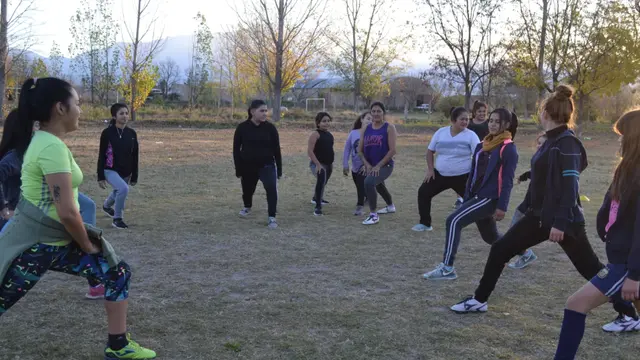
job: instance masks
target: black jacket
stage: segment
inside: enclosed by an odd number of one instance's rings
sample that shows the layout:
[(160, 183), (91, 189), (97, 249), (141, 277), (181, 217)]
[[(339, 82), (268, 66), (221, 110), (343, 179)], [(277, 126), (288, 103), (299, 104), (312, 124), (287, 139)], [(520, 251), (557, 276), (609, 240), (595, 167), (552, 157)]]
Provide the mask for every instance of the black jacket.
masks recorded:
[(135, 183), (138, 181), (139, 158), (139, 146), (136, 132), (126, 125), (122, 130), (118, 128), (114, 125), (110, 125), (101, 134), (97, 168), (97, 175), (99, 181), (105, 180), (104, 170), (111, 170), (115, 171), (123, 178), (131, 176), (130, 182)]
[[(531, 161), (531, 179), (525, 200), (526, 206), (536, 215), (541, 217), (541, 225), (549, 228), (553, 227), (561, 231), (566, 231), (570, 229), (569, 225), (575, 223), (584, 223), (584, 217), (579, 198), (579, 177), (588, 165), (586, 151), (573, 132), (564, 126), (547, 132), (548, 141), (536, 152)], [(542, 161), (543, 169), (540, 169), (539, 161)]]
[(610, 228), (608, 232), (605, 229), (609, 221), (609, 214), (611, 203), (610, 193), (608, 191), (597, 216), (597, 230), (601, 239), (606, 242), (606, 251), (609, 263), (614, 264), (626, 264), (627, 268), (629, 272), (628, 276), (631, 280), (640, 281), (640, 196), (636, 196), (621, 202), (617, 214), (616, 220)]
[(278, 131), (274, 125), (269, 122), (264, 122), (256, 125), (250, 120), (246, 120), (238, 125), (234, 135), (233, 154), (236, 176), (242, 176), (243, 173), (255, 171), (262, 167), (276, 163), (278, 177), (282, 177), (282, 158)]

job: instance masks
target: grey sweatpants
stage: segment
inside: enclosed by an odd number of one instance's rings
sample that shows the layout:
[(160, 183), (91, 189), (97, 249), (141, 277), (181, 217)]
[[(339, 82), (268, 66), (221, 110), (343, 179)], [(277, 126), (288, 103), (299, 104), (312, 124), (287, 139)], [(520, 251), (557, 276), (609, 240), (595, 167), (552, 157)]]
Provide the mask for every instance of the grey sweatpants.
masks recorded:
[(365, 178), (364, 185), (367, 198), (371, 213), (375, 213), (377, 208), (377, 191), (380, 191), (381, 195), (388, 201), (388, 205), (392, 204), (392, 200), (391, 196), (388, 191), (384, 185), (384, 181), (392, 174), (393, 170), (393, 165), (386, 165), (380, 169), (378, 176), (373, 176), (369, 175)]

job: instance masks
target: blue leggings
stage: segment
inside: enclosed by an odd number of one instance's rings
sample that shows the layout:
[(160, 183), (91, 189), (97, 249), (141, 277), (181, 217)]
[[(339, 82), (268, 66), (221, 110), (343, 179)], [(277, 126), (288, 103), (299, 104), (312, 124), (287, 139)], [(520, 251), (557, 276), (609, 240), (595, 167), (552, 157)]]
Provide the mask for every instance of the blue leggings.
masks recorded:
[(0, 286), (0, 316), (4, 313), (28, 292), (41, 278), (49, 270), (60, 272), (83, 277), (97, 281), (105, 285), (105, 300), (114, 302), (127, 300), (131, 273), (129, 266), (125, 262), (121, 262), (116, 266), (110, 268), (108, 263), (102, 254), (88, 254), (81, 250), (75, 242), (65, 246), (54, 246), (40, 243), (36, 244), (13, 260)]

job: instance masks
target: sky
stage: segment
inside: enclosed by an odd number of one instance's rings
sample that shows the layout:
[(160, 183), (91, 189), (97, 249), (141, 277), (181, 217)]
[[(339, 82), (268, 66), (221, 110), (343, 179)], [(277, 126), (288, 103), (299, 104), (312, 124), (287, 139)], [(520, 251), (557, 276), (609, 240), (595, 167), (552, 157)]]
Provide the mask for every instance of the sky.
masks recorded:
[[(217, 32), (236, 24), (237, 18), (231, 4), (239, 2), (241, 0), (152, 0), (152, 7), (159, 20), (159, 28), (165, 37), (193, 34), (196, 24), (193, 19), (199, 10), (204, 14), (212, 31)], [(69, 30), (69, 20), (81, 3), (81, 0), (35, 0), (37, 11), (32, 12), (30, 16), (34, 24), (32, 30), (36, 38), (36, 43), (31, 49), (42, 56), (48, 56), (54, 41), (58, 43), (64, 55), (68, 56), (67, 49), (72, 40)], [(393, 0), (394, 20), (397, 24), (403, 24), (415, 16), (417, 6), (415, 0)], [(137, 0), (114, 0), (113, 15), (122, 25), (127, 17), (132, 23)], [(408, 50), (407, 56), (413, 63), (426, 64), (430, 62), (429, 56), (421, 53), (420, 49), (416, 48)], [(331, 4), (337, 4), (341, 0), (329, 0)], [(126, 40), (122, 37), (123, 30), (118, 41)], [(392, 26), (392, 29), (400, 28), (400, 26)], [(18, 0), (9, 1), (15, 4)]]

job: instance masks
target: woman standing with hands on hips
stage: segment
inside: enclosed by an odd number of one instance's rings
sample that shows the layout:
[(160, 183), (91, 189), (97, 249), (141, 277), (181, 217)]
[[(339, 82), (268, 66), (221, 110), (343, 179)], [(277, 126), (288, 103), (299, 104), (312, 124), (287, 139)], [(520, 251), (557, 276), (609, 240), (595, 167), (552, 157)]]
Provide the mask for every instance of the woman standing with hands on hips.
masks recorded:
[(258, 181), (262, 182), (266, 192), (268, 205), (268, 227), (273, 229), (277, 227), (276, 217), (278, 194), (276, 181), (282, 177), (282, 158), (278, 132), (276, 127), (267, 120), (268, 111), (267, 104), (261, 100), (253, 100), (248, 109), (248, 119), (237, 126), (234, 136), (233, 155), (236, 175), (241, 181), (244, 206), (239, 215), (245, 217), (251, 213), (252, 200)]
[(129, 228), (123, 220), (123, 215), (126, 201), (129, 191), (129, 186), (136, 186), (138, 179), (139, 157), (139, 146), (136, 131), (127, 126), (129, 118), (129, 110), (126, 104), (116, 103), (110, 109), (112, 119), (109, 126), (101, 133), (97, 172), (99, 185), (102, 189), (107, 189), (107, 182), (112, 186), (113, 190), (103, 205), (103, 211), (113, 219), (112, 226), (119, 229)]
[[(396, 213), (396, 209), (392, 202), (392, 198), (383, 182), (390, 176), (393, 171), (393, 157), (396, 153), (396, 144), (397, 134), (395, 126), (386, 122), (385, 117), (386, 111), (384, 105), (380, 102), (374, 102), (370, 107), (372, 118), (372, 123), (361, 129), (361, 139), (358, 149), (359, 154), (364, 164), (366, 177), (364, 182), (366, 194), (370, 210), (370, 214), (363, 222), (364, 225), (370, 225), (377, 224), (379, 220), (378, 214)], [(380, 191), (383, 197), (387, 202), (387, 206), (376, 212), (377, 202), (377, 191)]]

